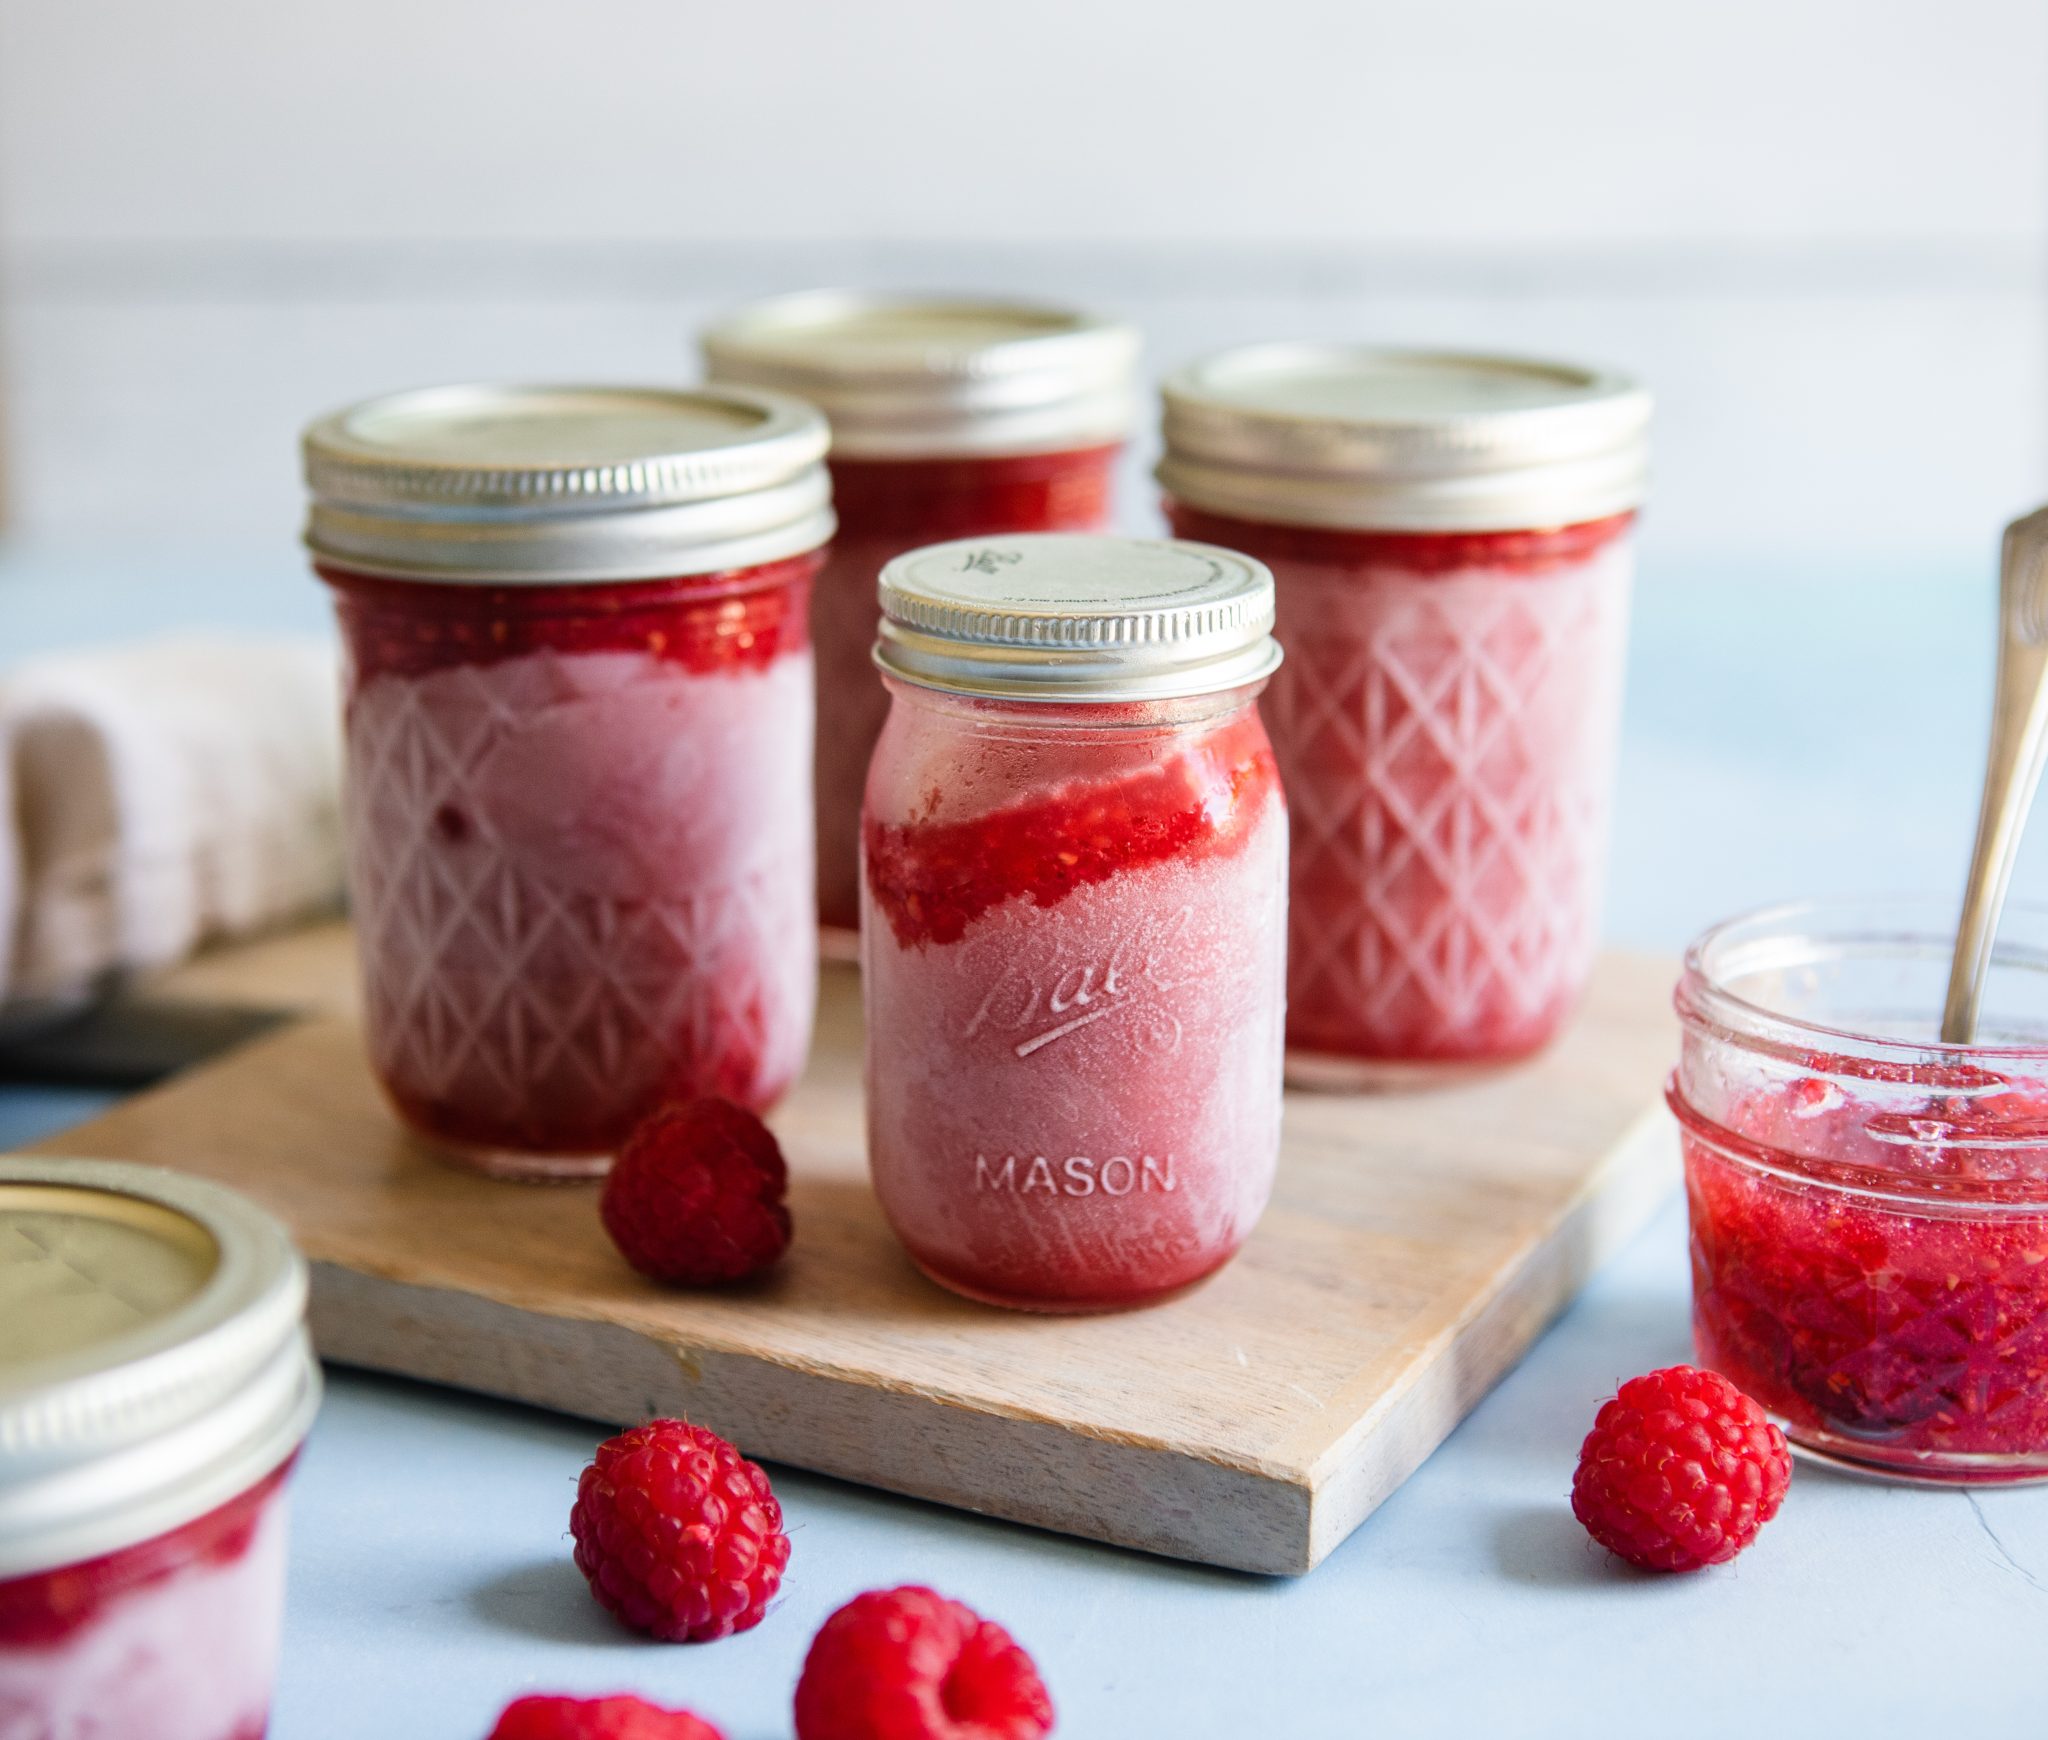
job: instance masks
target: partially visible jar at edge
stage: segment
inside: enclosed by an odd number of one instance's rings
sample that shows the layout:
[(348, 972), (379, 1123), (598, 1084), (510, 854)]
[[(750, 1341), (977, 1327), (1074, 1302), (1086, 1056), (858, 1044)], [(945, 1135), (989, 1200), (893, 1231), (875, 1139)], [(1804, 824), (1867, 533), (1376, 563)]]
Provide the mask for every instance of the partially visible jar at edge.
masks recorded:
[(1938, 1040), (1956, 913), (1949, 901), (1820, 901), (1768, 910), (1718, 926), (1692, 945), (1677, 994), (1682, 1046), (1668, 1095), (1680, 1128), (1689, 1214), (1697, 1354), (1758, 1401), (1805, 1452), (1899, 1476), (1944, 1482), (2048, 1479), (2048, 970), (2048, 911), (2012, 906), (2001, 925), (1976, 1043), (1950, 1046)]
[(1271, 582), (1259, 566), (1226, 551), (1108, 538), (983, 539), (914, 553), (885, 569), (882, 659), (893, 704), (867, 784), (863, 949), (870, 1163), (880, 1204), (919, 1266), (947, 1287), (990, 1303), (1047, 1311), (1103, 1310), (1146, 1303), (1200, 1280), (1230, 1258), (1265, 1208), (1279, 1140), (1287, 812), (1256, 701), (1277, 656), (1269, 635)]
[(1289, 1079), (1312, 1087), (1393, 1085), (1525, 1056), (1551, 1041), (1576, 1007), (1594, 962), (1620, 708), (1634, 516), (1644, 490), (1648, 395), (1622, 376), (1514, 359), (1275, 344), (1222, 353), (1175, 374), (1166, 385), (1163, 482), (1174, 532), (1254, 554), (1276, 573), (1279, 639), (1288, 652), (1265, 708), (1289, 795), (1293, 837), (1288, 1008)]
[(105, 1736), (152, 1740), (260, 1740), (267, 1727), (285, 1603), (287, 1480), (318, 1403), (321, 1381), (302, 1325), (306, 1271), (280, 1225), (238, 1195), (211, 1184), (151, 1167), (89, 1160), (0, 1157), (0, 1460), (0, 1734), (34, 1737)]
[(868, 762), (889, 707), (871, 658), (878, 622), (876, 579), (888, 560), (922, 545), (991, 533), (1096, 530), (1110, 521), (1114, 470), (1134, 417), (1132, 378), (1139, 343), (1131, 328), (1058, 306), (982, 299), (934, 299), (820, 290), (777, 298), (739, 311), (706, 331), (703, 343), (709, 377), (790, 391), (821, 408), (832, 427), (830, 464), (838, 529), (812, 596), (812, 629), (817, 658), (815, 823), (820, 931), (828, 953), (850, 958), (859, 917), (859, 813)]
[(447, 1158), (501, 1176), (552, 1178), (600, 1172), (633, 1125), (660, 1101), (714, 1093), (763, 1109), (790, 1086), (806, 1057), (816, 986), (809, 790), (812, 688), (807, 589), (831, 529), (822, 419), (806, 405), (755, 391), (471, 387), (396, 394), (323, 419), (306, 436), (316, 570), (333, 590), (347, 653), (346, 732), (350, 880), (373, 1065), (403, 1120)]

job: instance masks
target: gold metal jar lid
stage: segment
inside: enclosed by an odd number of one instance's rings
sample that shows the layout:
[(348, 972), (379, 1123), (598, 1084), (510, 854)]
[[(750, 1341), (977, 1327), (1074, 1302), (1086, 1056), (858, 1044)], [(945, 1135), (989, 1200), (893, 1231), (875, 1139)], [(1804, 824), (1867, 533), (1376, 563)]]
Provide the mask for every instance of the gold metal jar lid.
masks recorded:
[(694, 388), (472, 384), (413, 390), (370, 399), (317, 420), (303, 434), (304, 467), (313, 500), (305, 540), (317, 559), (363, 573), (455, 583), (564, 584), (707, 574), (775, 561), (819, 548), (834, 531), (823, 459), (829, 435), (817, 411), (784, 395), (738, 387)]
[(1526, 358), (1278, 342), (1224, 350), (1171, 375), (1163, 389), (1164, 456), (1155, 475), (1174, 499), (1201, 510), (1254, 521), (1318, 527), (1426, 531), (1518, 530), (1585, 522), (1639, 507), (1646, 494), (1651, 396), (1631, 378), (1611, 371)]
[(1136, 416), (1133, 380), (1140, 338), (1129, 325), (1055, 305), (997, 299), (819, 290), (775, 298), (744, 307), (713, 324), (701, 338), (709, 378), (787, 391), (820, 407), (831, 425), (833, 450), (851, 457), (927, 457), (1028, 454), (1103, 445), (1128, 439)]
[(975, 696), (1068, 702), (1111, 702), (1196, 696), (1264, 680), (1281, 661), (1273, 635), (1274, 583), (1265, 565), (1240, 554), (1200, 543), (1080, 534), (1020, 534), (948, 542), (912, 551), (886, 564), (878, 586), (884, 618), (874, 657), (885, 672), (921, 686)]
[(0, 1158), (0, 1575), (1, 1579), (82, 1561), (155, 1537), (226, 1503), (279, 1467), (303, 1440), (319, 1400), (319, 1376), (304, 1329), (307, 1269), (280, 1224), (247, 1200), (219, 1186), (153, 1167), (89, 1159)]

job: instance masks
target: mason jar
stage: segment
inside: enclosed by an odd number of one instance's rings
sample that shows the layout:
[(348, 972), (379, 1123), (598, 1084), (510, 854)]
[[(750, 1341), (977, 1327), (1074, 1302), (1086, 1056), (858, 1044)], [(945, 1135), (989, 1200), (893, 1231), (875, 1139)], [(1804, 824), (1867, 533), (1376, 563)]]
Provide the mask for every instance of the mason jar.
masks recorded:
[(1668, 1097), (1679, 1124), (1689, 1207), (1695, 1337), (1700, 1358), (1753, 1397), (1804, 1452), (1898, 1476), (1941, 1481), (2006, 1481), (2048, 1477), (2048, 910), (2008, 906), (1993, 955), (1977, 1041), (1959, 1046), (1938, 1039), (1957, 920), (1953, 903), (1939, 900), (1844, 900), (1784, 906), (1735, 919), (1704, 934), (1688, 951), (1677, 997), (1682, 1046)]
[(1139, 341), (1130, 327), (1069, 308), (1021, 301), (822, 291), (782, 297), (748, 307), (713, 326), (702, 339), (710, 377), (787, 390), (822, 408), (831, 426), (830, 460), (838, 530), (813, 594), (812, 627), (818, 665), (816, 824), (820, 931), (828, 953), (850, 957), (859, 913), (859, 818), (867, 765), (889, 706), (870, 657), (877, 629), (876, 579), (889, 559), (917, 546), (986, 533), (1100, 530), (1111, 517), (1113, 472), (1135, 415), (1132, 378)]
[(1647, 395), (1626, 377), (1574, 365), (1495, 357), (1277, 343), (1223, 352), (1180, 371), (1165, 385), (1165, 457), (1158, 470), (1174, 531), (1245, 551), (1272, 566), (1278, 583), (1278, 635), (1288, 654), (1265, 706), (1291, 804), (1293, 834), (1288, 1021), (1290, 1078), (1332, 1088), (1388, 1085), (1523, 1057), (1551, 1041), (1578, 1003), (1595, 956), (1620, 708), (1634, 519), (1645, 489)]
[(268, 1723), (284, 1602), (286, 1479), (318, 1405), (319, 1377), (303, 1327), (307, 1272), (280, 1225), (243, 1198), (217, 1186), (150, 1167), (96, 1161), (0, 1157), (0, 1733), (29, 1736), (147, 1736), (151, 1740), (254, 1740)]
[(1257, 701), (1280, 656), (1271, 638), (1272, 580), (1256, 561), (1197, 544), (1051, 535), (967, 540), (910, 553), (883, 570), (880, 662), (891, 705), (869, 778), (864, 821), (862, 942), (869, 1158), (881, 1206), (918, 1266), (939, 1283), (983, 1302), (1046, 1311), (1098, 1310), (1145, 1303), (1196, 1282), (1230, 1258), (1260, 1216), (1270, 1191), (1279, 1142), (1287, 849), (1285, 805)]
[(501, 1176), (548, 1178), (598, 1173), (637, 1121), (663, 1102), (715, 1093), (760, 1110), (790, 1086), (807, 1052), (816, 989), (810, 795), (812, 679), (807, 590), (832, 527), (822, 418), (794, 400), (735, 387), (699, 390), (462, 386), (376, 398), (314, 423), (304, 442), (313, 505), (307, 538), (320, 576), (333, 591), (346, 650), (346, 795), (350, 890), (364, 980), (370, 1058), (400, 1117), (445, 1158)]

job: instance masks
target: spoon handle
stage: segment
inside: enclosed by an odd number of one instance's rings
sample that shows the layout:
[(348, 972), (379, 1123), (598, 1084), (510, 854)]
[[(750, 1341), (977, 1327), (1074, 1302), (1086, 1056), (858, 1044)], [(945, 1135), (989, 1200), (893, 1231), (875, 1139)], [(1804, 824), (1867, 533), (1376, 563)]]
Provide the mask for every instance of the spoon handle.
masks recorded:
[(2001, 588), (2001, 636), (1990, 747), (1976, 835), (1941, 1028), (1943, 1042), (1964, 1044), (1974, 1039), (1986, 973), (2019, 844), (2048, 750), (2048, 507), (2010, 524), (2003, 540)]

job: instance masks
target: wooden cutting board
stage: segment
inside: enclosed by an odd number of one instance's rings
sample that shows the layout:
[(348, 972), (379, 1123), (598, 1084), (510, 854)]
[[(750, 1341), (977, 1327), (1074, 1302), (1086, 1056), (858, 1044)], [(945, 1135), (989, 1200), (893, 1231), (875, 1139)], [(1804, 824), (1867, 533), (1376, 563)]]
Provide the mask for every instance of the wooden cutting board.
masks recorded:
[[(887, 1230), (865, 1181), (860, 1118), (858, 980), (850, 968), (826, 968), (816, 1049), (804, 1083), (773, 1119), (793, 1165), (794, 1250), (771, 1279), (727, 1293), (665, 1293), (625, 1269), (598, 1227), (594, 1186), (533, 1187), (482, 1181), (437, 1164), (396, 1129), (366, 1071), (351, 1014), (325, 1012), (296, 1021), (42, 1146), (45, 1151), (159, 1162), (225, 1181), (265, 1203), (292, 1227), (314, 1264), (313, 1328), (324, 1356), (617, 1422), (678, 1413), (731, 1436), (751, 1454), (984, 1513), (1217, 1565), (1291, 1574), (1312, 1568), (1412, 1472), (1677, 1181), (1675, 1144), (1656, 1092), (1675, 1045), (1665, 963), (1608, 956), (1574, 1031), (1542, 1061), (1473, 1084), (1398, 1097), (1291, 1095), (1273, 1207), (1239, 1258), (1204, 1287), (1162, 1308), (1102, 1318), (1033, 1318), (956, 1300), (917, 1275)], [(346, 1011), (347, 935), (338, 925), (172, 982), (174, 996)]]

